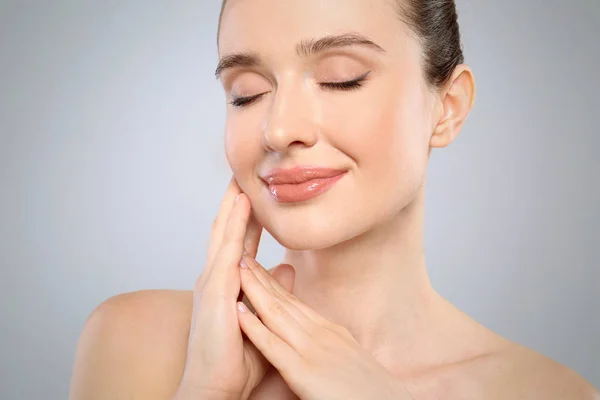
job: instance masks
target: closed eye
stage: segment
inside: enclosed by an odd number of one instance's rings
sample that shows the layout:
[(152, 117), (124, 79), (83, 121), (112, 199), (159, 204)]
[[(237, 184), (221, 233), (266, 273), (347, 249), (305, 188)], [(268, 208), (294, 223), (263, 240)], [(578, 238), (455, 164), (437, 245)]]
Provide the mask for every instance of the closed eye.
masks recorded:
[(341, 90), (354, 90), (360, 88), (363, 84), (367, 77), (370, 73), (370, 71), (354, 79), (349, 81), (339, 82), (327, 82), (319, 83), (320, 86), (328, 89)]
[[(349, 81), (337, 82), (325, 82), (319, 83), (320, 86), (327, 89), (336, 90), (346, 90), (346, 91), (359, 89), (367, 78), (370, 73), (370, 71), (354, 79)], [(235, 107), (242, 108), (248, 106), (260, 98), (260, 97), (269, 92), (265, 92), (256, 95), (243, 97), (239, 97), (232, 99), (229, 103)]]
[(234, 107), (238, 107), (241, 108), (247, 106), (256, 100), (260, 97), (269, 92), (265, 92), (256, 95), (243, 97), (239, 97), (232, 99), (229, 103), (233, 105)]

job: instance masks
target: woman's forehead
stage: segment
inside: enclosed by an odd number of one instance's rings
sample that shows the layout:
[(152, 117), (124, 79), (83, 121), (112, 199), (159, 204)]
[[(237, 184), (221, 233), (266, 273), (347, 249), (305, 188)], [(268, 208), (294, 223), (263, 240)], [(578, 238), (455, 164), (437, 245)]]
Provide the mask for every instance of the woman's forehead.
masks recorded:
[(404, 25), (397, 16), (390, 0), (243, 0), (228, 0), (220, 22), (219, 41), (219, 53), (224, 54), (243, 51), (258, 51), (262, 48), (280, 51), (294, 51), (300, 43), (330, 35), (336, 35), (356, 33), (368, 38), (383, 48), (390, 48), (398, 44), (398, 39), (404, 36), (408, 33)]

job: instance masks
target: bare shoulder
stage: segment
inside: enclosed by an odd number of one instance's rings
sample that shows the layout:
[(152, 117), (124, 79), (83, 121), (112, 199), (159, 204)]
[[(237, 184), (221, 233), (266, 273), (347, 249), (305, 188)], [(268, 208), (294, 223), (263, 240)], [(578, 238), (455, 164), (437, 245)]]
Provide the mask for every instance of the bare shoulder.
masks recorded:
[(571, 369), (535, 351), (503, 339), (501, 346), (492, 348), (466, 360), (429, 370), (405, 381), (405, 385), (415, 400), (423, 400), (435, 398), (446, 399), (477, 400), (481, 399), (498, 400), (516, 399), (529, 400), (600, 400), (600, 394), (593, 386)]
[(179, 384), (185, 363), (192, 309), (192, 292), (171, 290), (145, 290), (113, 296), (102, 303), (90, 314), (85, 324), (78, 343), (71, 384), (70, 399), (74, 400), (143, 398), (150, 400), (164, 400), (172, 398)]
[(596, 389), (582, 377), (570, 368), (533, 350), (517, 344), (513, 344), (502, 354), (498, 354), (498, 365), (502, 367), (505, 372), (505, 382), (511, 386), (511, 390), (516, 397), (525, 398), (565, 399), (582, 400), (600, 400), (600, 395)]
[(600, 394), (591, 384), (571, 369), (533, 350), (511, 342), (507, 347), (499, 351), (468, 363), (460, 372), (465, 382), (472, 382), (468, 391), (492, 399), (509, 399), (584, 400), (600, 400)]

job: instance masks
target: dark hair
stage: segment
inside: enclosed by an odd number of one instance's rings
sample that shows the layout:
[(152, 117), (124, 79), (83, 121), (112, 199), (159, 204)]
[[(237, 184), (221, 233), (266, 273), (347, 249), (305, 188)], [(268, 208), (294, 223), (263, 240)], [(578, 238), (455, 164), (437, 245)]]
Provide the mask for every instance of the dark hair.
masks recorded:
[[(425, 77), (429, 85), (438, 90), (447, 83), (456, 66), (464, 62), (456, 8), (454, 0), (394, 0), (398, 16), (411, 30), (420, 42), (423, 49), (423, 68)], [(220, 29), (221, 20), (227, 1), (223, 0), (219, 20), (217, 36)]]

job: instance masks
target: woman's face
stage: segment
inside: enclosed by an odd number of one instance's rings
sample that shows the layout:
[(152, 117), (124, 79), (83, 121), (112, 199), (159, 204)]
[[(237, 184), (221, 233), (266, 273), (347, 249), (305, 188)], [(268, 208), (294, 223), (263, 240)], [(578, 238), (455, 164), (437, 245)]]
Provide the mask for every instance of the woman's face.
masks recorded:
[[(223, 15), (219, 37), (220, 75), (228, 99), (225, 142), (226, 155), (235, 177), (250, 199), (256, 218), (284, 247), (297, 250), (325, 248), (359, 235), (393, 218), (416, 197), (425, 179), (430, 139), (435, 125), (435, 110), (438, 99), (426, 85), (421, 64), (420, 45), (400, 20), (389, 0), (229, 0)], [(263, 179), (276, 169), (297, 168), (329, 168), (345, 173), (336, 179), (313, 181), (309, 184), (293, 186), (279, 185), (271, 186)], [(359, 84), (330, 85), (354, 80), (365, 77)], [(324, 192), (307, 200), (312, 195), (322, 190), (324, 181), (330, 185)]]

